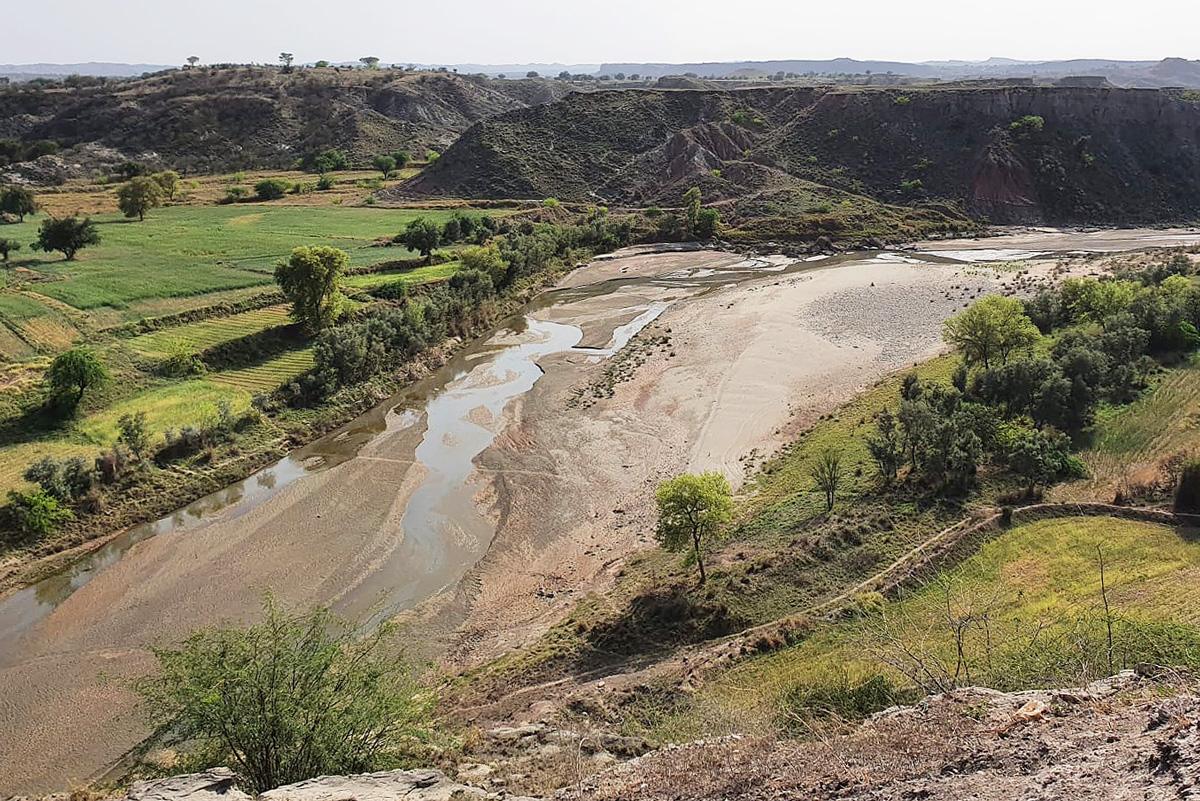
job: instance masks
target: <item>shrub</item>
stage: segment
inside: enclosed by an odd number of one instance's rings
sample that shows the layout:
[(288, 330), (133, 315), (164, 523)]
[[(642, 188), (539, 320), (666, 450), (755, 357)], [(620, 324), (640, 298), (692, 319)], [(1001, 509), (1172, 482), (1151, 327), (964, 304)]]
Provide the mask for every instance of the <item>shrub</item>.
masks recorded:
[(117, 423), (119, 432), (118, 442), (126, 446), (137, 457), (141, 456), (149, 449), (149, 433), (147, 428), (145, 412), (140, 411), (135, 414), (125, 414), (120, 417)]
[(1025, 115), (1009, 124), (1009, 130), (1019, 135), (1026, 135), (1040, 132), (1044, 129), (1045, 121), (1043, 117), (1035, 115)]
[(550, 197), (543, 200), (543, 206), (547, 208), (557, 208), (561, 206), (560, 201), (556, 198)]
[(268, 598), (263, 622), (247, 628), (210, 628), (193, 633), (179, 647), (154, 649), (160, 671), (137, 685), (156, 723), (169, 723), (182, 738), (196, 742), (208, 761), (204, 767), (232, 763), (251, 791), (259, 792), (322, 775), (362, 773), (402, 765), (427, 737), (434, 698), (417, 684), (406, 664), (390, 649), (393, 627), (384, 625), (367, 638), (323, 608), (302, 614), (288, 613)]
[(289, 188), (288, 182), (278, 179), (265, 179), (255, 184), (255, 191), (258, 198), (266, 201), (279, 199), (285, 196)]
[(59, 501), (43, 490), (39, 489), (27, 492), (9, 491), (8, 512), (14, 528), (23, 535), (34, 537), (43, 537), (55, 532), (64, 524), (74, 518), (74, 513), (62, 506)]
[(326, 174), (321, 174), (316, 183), (316, 189), (319, 191), (328, 191), (334, 188), (336, 182), (332, 175)]
[(784, 728), (793, 733), (806, 733), (810, 722), (817, 720), (854, 720), (863, 718), (893, 706), (912, 702), (918, 693), (913, 690), (903, 690), (897, 687), (886, 676), (874, 675), (856, 683), (844, 674), (833, 681), (820, 685), (797, 684), (785, 690), (781, 698), (780, 718)]

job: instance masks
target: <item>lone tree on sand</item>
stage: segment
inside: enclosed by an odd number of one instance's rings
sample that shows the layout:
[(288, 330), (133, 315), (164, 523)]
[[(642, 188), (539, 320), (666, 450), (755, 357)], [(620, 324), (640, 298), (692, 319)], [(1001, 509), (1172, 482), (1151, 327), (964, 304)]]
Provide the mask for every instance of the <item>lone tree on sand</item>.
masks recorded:
[(332, 247), (317, 246), (313, 247), (300, 247), (293, 250), (288, 261), (279, 263), (275, 270), (275, 278), (287, 300), (292, 303), (292, 317), (311, 335), (333, 324), (342, 312), (342, 296), (340, 290), (340, 279), (348, 264), (349, 258), (345, 252)]
[(682, 551), (690, 546), (698, 567), (701, 586), (707, 581), (703, 557), (703, 546), (716, 536), (732, 516), (732, 493), (728, 481), (719, 472), (707, 472), (702, 474), (683, 474), (659, 484), (656, 494), (659, 519), (656, 531), (658, 542), (669, 551)]

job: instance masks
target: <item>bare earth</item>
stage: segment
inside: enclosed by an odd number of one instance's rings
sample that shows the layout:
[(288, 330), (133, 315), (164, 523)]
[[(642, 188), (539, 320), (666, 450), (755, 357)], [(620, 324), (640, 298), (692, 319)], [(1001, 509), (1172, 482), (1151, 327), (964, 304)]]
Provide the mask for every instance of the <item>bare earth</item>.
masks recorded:
[[(419, 419), (393, 424), (346, 463), (297, 481), (266, 501), (239, 515), (226, 514), (192, 531), (148, 538), (0, 651), (0, 795), (61, 789), (101, 771), (148, 734), (125, 680), (149, 669), (149, 644), (175, 640), (198, 626), (253, 617), (267, 588), (292, 604), (325, 604), (360, 613), (373, 588), (398, 586), (417, 608), (408, 614), (424, 653), (438, 654), (451, 668), (474, 664), (534, 638), (558, 619), (581, 594), (608, 585), (626, 557), (650, 541), (652, 489), (658, 481), (682, 470), (718, 469), (740, 484), (750, 456), (769, 453), (805, 425), (887, 374), (939, 352), (941, 322), (982, 292), (998, 289), (1004, 279), (990, 269), (948, 264), (911, 264), (895, 258), (859, 259), (793, 273), (771, 272), (737, 283), (641, 280), (688, 270), (707, 272), (742, 264), (739, 254), (699, 253), (632, 254), (572, 272), (566, 284), (582, 292), (576, 299), (533, 312), (540, 321), (571, 323), (583, 329), (582, 347), (604, 347), (614, 331), (655, 304), (671, 304), (631, 345), (645, 361), (617, 382), (608, 372), (616, 361), (578, 349), (544, 358), (542, 380), (503, 410), (498, 439), (476, 459), (477, 504), (496, 531), (484, 558), (414, 583), (404, 572), (400, 519), (425, 470), (412, 459), (425, 427)], [(587, 285), (614, 279), (624, 282), (612, 293), (588, 295)], [(611, 385), (611, 394), (580, 404), (593, 388)]]

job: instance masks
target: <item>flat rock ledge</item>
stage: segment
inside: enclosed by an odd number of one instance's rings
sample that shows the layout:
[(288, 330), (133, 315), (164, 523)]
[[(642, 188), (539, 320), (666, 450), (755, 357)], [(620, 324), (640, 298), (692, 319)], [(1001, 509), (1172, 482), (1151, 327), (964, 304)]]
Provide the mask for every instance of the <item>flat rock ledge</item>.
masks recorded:
[[(437, 770), (411, 770), (382, 772), (349, 776), (321, 777), (278, 788), (258, 796), (259, 801), (531, 801), (538, 799), (509, 795), (503, 792), (491, 792), (454, 782)], [(254, 797), (237, 788), (235, 772), (227, 768), (215, 768), (203, 772), (134, 783), (125, 797), (125, 801), (253, 801)]]

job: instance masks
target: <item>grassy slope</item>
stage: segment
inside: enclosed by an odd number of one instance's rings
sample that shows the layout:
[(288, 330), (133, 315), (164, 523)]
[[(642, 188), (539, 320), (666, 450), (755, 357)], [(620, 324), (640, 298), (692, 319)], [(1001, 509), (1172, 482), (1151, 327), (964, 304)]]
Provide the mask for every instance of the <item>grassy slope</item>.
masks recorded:
[[(1108, 595), (1117, 617), (1176, 622), (1194, 626), (1200, 619), (1195, 609), (1197, 581), (1200, 576), (1200, 544), (1194, 530), (1176, 530), (1166, 526), (1104, 518), (1065, 518), (1038, 522), (1012, 529), (983, 546), (979, 553), (945, 575), (956, 614), (990, 605), (997, 647), (1003, 648), (1002, 636), (1043, 624), (1043, 641), (1066, 634), (1078, 616), (1102, 612), (1096, 547), (1104, 549)], [(883, 619), (891, 621), (885, 630), (944, 659), (951, 659), (955, 642), (944, 622), (946, 596), (938, 583), (931, 583), (903, 600), (887, 602), (881, 610), (861, 620), (826, 626), (797, 646), (740, 664), (706, 687), (685, 712), (651, 720), (656, 734), (670, 739), (702, 732), (769, 729), (776, 723), (782, 695), (794, 686), (821, 686), (848, 674), (853, 681), (875, 673), (890, 674), (902, 684), (905, 680), (885, 663), (879, 632)], [(976, 630), (966, 641), (970, 653), (983, 653), (983, 634)]]

